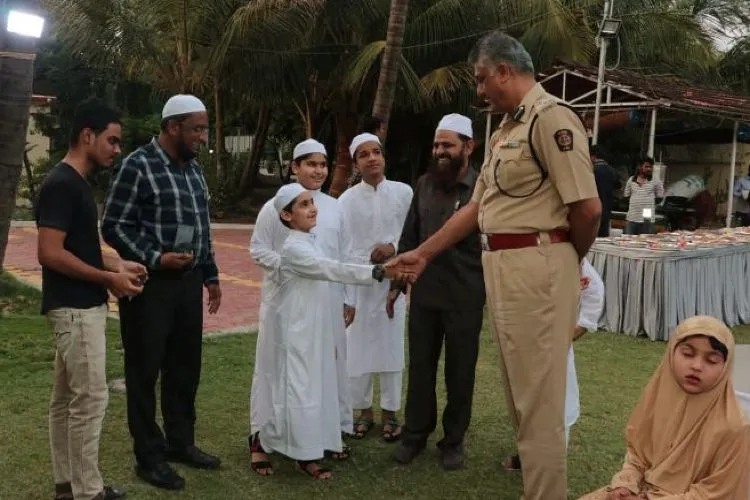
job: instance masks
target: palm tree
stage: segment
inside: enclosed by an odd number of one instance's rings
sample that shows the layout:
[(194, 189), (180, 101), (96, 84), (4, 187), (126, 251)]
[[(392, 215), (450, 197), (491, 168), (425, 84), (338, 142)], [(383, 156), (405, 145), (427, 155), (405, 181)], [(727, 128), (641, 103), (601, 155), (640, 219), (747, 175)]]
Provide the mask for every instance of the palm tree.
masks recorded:
[(387, 129), (396, 89), (396, 84), (403, 46), (409, 0), (392, 0), (387, 30), (386, 41), (382, 59), (377, 89), (374, 101), (372, 114), (383, 122), (381, 140), (385, 141), (387, 134)]

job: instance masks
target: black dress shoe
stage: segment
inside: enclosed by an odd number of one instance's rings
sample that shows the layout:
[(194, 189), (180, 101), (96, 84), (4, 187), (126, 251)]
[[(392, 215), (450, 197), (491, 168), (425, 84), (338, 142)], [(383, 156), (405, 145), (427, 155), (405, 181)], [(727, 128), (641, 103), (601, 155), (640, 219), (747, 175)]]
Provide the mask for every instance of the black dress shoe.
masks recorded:
[(402, 441), (402, 442), (396, 450), (393, 456), (396, 461), (400, 463), (405, 465), (409, 464), (423, 451), (425, 447), (425, 443), (419, 444), (408, 444)]
[(442, 465), (445, 470), (456, 470), (462, 468), (464, 465), (464, 456), (462, 446), (446, 446), (441, 449), (441, 461)]
[(96, 500), (115, 500), (123, 498), (126, 496), (126, 492), (124, 489), (111, 485), (106, 485), (102, 491), (93, 499)]
[(163, 489), (172, 490), (180, 490), (184, 488), (185, 484), (185, 480), (174, 471), (166, 462), (156, 464), (152, 467), (148, 468), (141, 466), (140, 464), (136, 466), (136, 474), (139, 478), (152, 485)]
[(202, 451), (196, 446), (190, 446), (181, 450), (170, 449), (168, 448), (165, 453), (166, 458), (170, 461), (182, 463), (189, 466), (200, 469), (218, 469), (221, 463), (219, 458), (208, 454)]

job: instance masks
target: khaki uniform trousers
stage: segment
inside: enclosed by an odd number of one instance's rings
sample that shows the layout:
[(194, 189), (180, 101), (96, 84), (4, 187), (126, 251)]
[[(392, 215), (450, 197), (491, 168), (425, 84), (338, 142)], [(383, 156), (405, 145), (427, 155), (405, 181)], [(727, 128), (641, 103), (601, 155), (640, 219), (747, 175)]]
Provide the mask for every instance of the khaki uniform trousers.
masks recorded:
[(548, 234), (542, 233), (539, 247), (483, 252), (482, 260), (491, 322), (498, 346), (509, 415), (516, 431), (518, 451), (521, 458), (525, 500), (565, 500), (567, 496), (567, 477), (564, 411), (568, 352), (574, 332), (580, 289), (578, 256), (570, 242), (550, 244)]

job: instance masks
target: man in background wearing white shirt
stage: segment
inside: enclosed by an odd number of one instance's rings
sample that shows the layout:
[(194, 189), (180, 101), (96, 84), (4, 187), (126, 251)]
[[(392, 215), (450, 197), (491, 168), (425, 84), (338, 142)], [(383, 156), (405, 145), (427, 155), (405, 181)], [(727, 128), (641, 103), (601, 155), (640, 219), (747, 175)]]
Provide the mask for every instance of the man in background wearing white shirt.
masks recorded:
[(623, 195), (630, 198), (629, 205), (629, 209), (626, 216), (626, 221), (625, 234), (636, 235), (646, 233), (646, 226), (644, 220), (644, 209), (648, 210), (652, 221), (655, 213), (656, 200), (664, 197), (664, 187), (662, 181), (657, 179), (653, 179), (653, 166), (654, 162), (653, 158), (645, 157), (640, 161), (636, 174), (627, 180), (624, 190)]
[[(383, 414), (383, 438), (388, 442), (400, 440), (401, 428), (395, 413), (400, 409), (404, 358), (405, 301), (396, 304), (393, 319), (386, 312), (386, 302), (391, 283), (386, 280), (369, 286), (356, 286), (356, 316), (347, 331), (348, 365), (353, 408), (361, 411), (355, 423), (353, 437), (361, 439), (373, 428), (374, 422), (372, 405), (373, 375), (379, 373), (380, 389), (380, 404)], [(368, 132), (355, 137), (349, 148), (357, 169), (362, 173), (362, 182), (345, 191), (339, 199), (342, 208), (354, 260), (361, 264), (382, 263), (394, 256), (413, 195), (411, 187), (403, 183), (387, 180), (384, 175), (385, 163), (382, 146), (378, 137)]]

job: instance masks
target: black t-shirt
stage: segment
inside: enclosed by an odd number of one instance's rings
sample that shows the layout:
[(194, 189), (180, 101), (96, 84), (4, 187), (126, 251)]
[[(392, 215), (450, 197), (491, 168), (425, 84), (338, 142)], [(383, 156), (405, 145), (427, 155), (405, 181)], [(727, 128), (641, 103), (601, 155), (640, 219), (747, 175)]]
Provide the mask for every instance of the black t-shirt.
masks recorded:
[[(98, 214), (96, 204), (89, 184), (79, 173), (66, 163), (60, 163), (49, 172), (40, 189), (36, 211), (36, 222), (38, 227), (52, 228), (65, 232), (64, 248), (90, 266), (100, 269), (104, 269), (98, 229)], [(72, 278), (43, 266), (42, 271), (43, 285), (42, 314), (54, 309), (64, 307), (80, 309), (92, 308), (106, 303), (108, 296), (106, 288), (93, 283)]]

